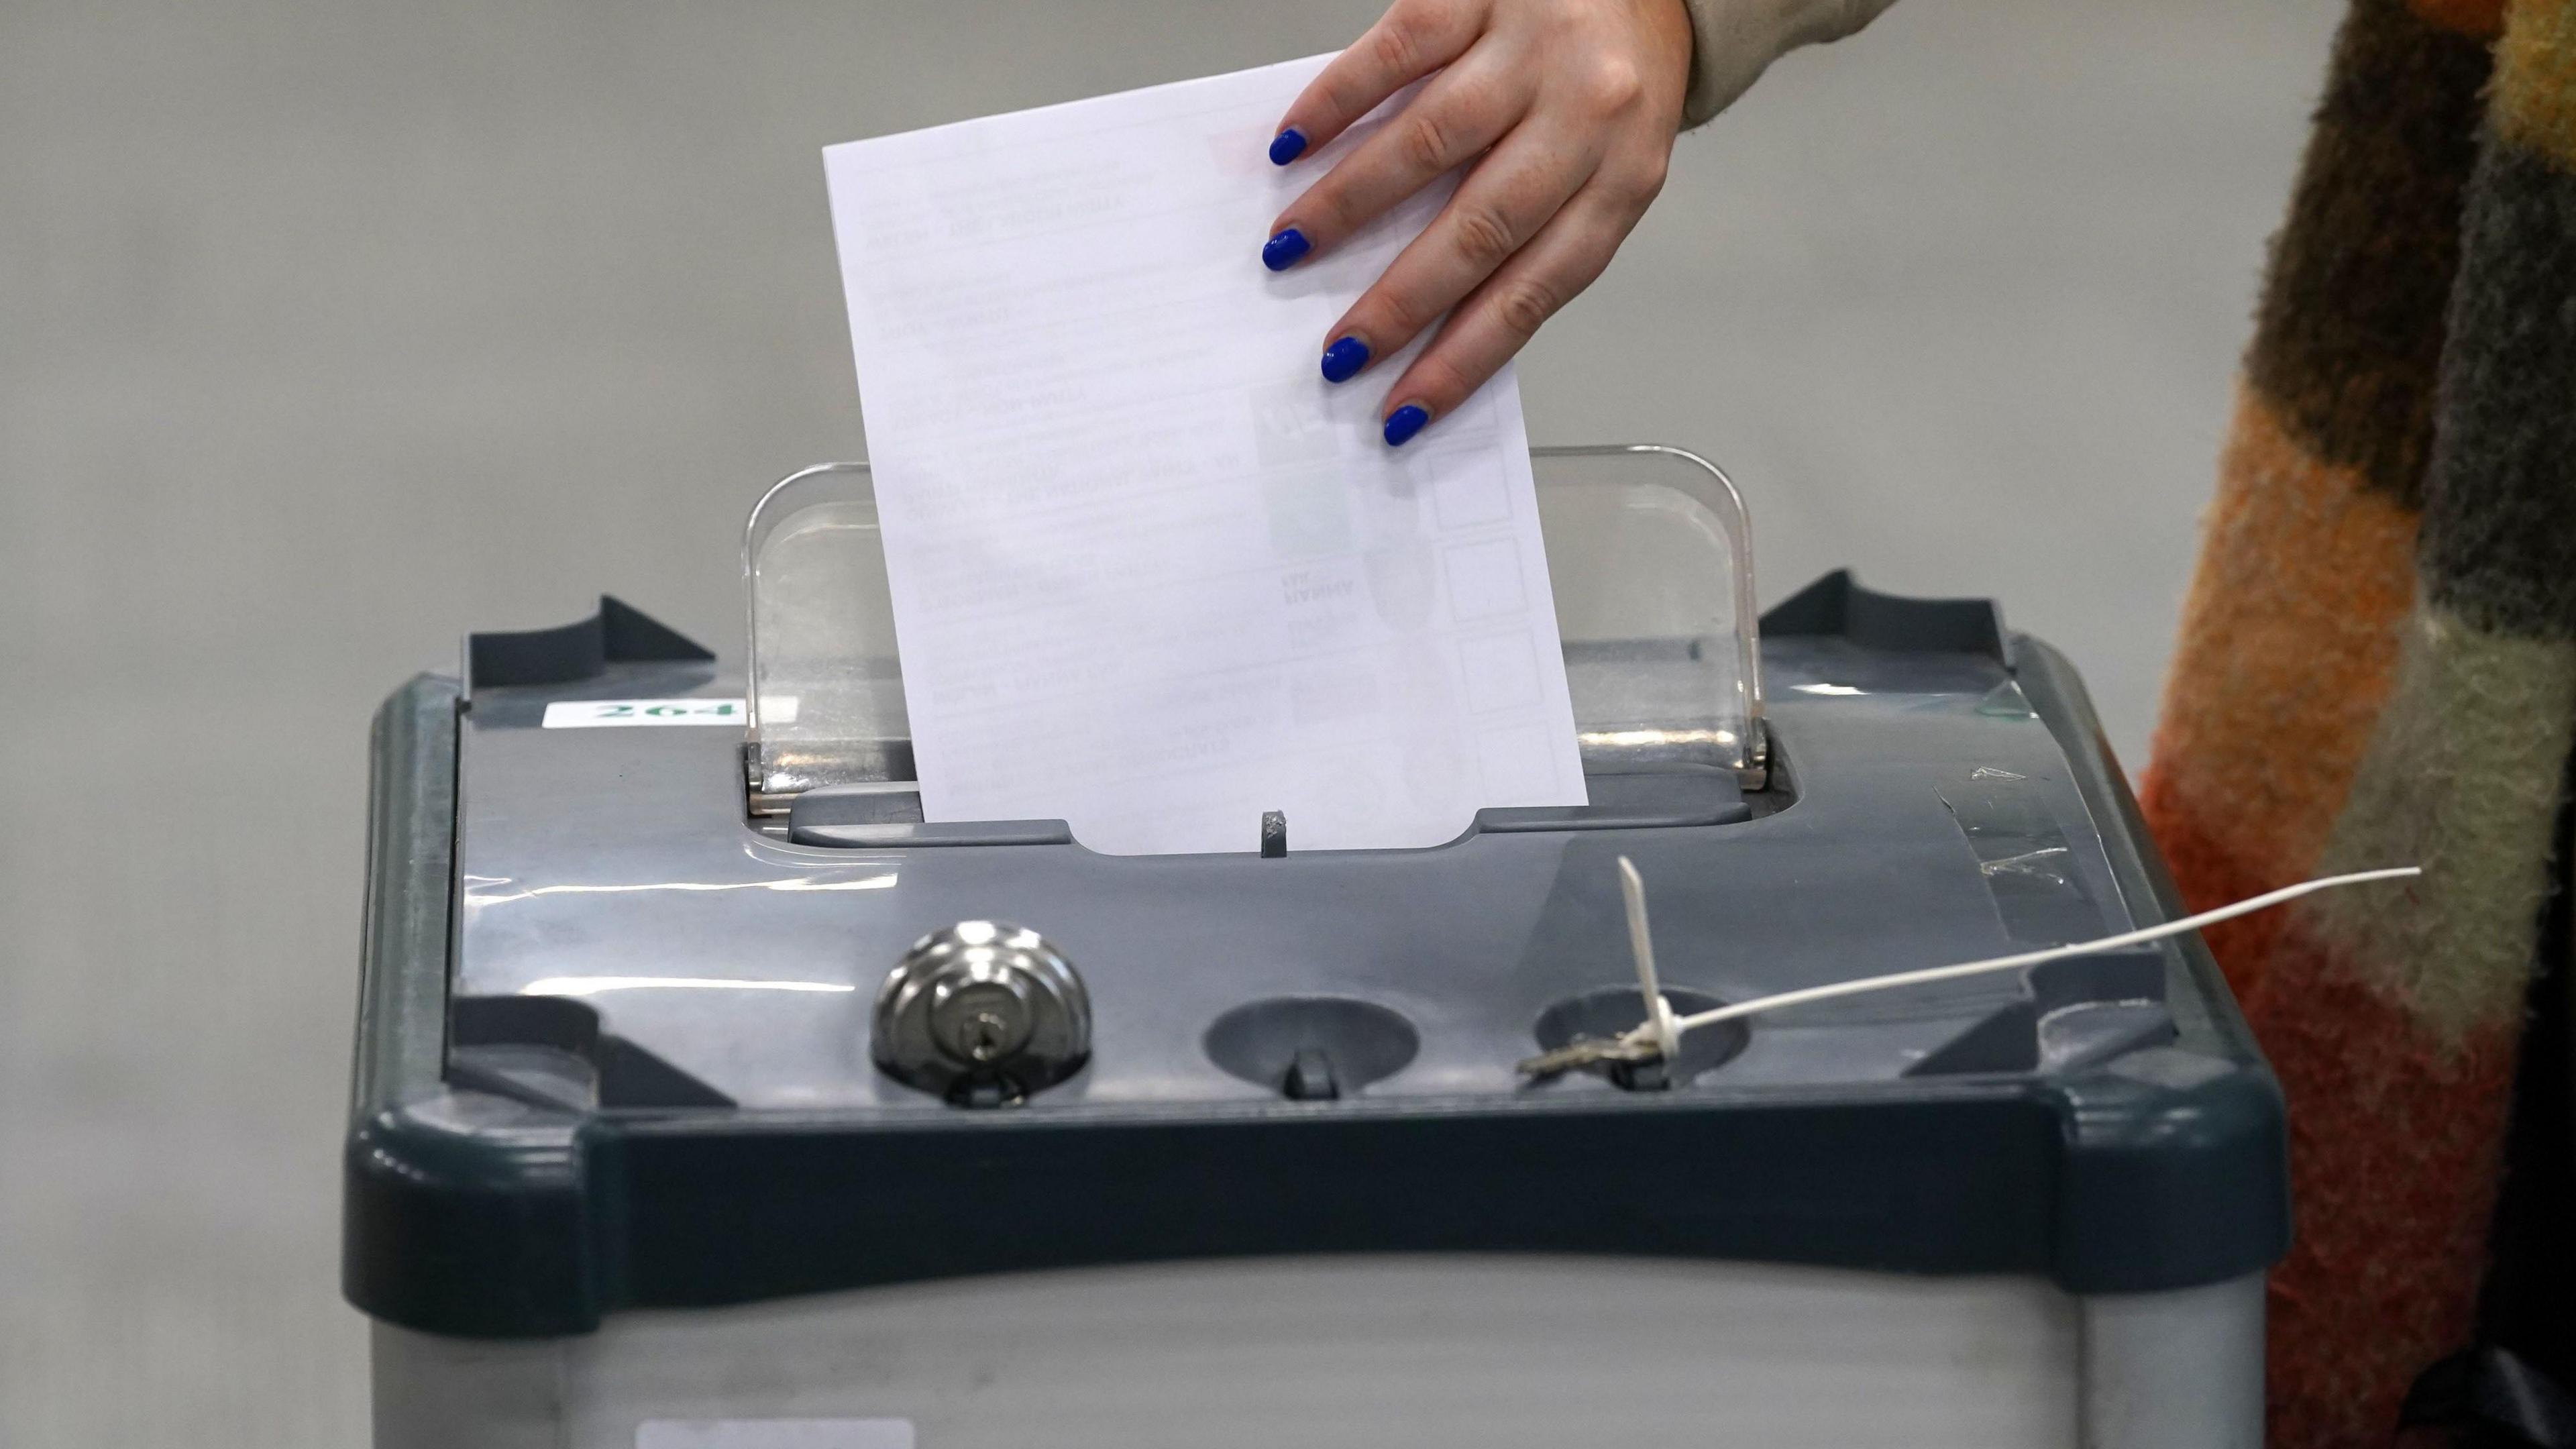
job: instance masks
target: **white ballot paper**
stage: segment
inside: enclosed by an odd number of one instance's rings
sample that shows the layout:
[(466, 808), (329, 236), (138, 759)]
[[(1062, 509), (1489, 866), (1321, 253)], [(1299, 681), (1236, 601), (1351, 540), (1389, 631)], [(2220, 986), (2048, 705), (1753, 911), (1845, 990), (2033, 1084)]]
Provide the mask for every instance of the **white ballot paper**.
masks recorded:
[(1329, 57), (833, 146), (824, 151), (924, 812), (929, 821), (1062, 818), (1088, 848), (1122, 854), (1256, 850), (1264, 812), (1283, 811), (1292, 850), (1430, 846), (1459, 836), (1479, 807), (1583, 804), (1584, 790), (1516, 384), (1509, 370), (1402, 450), (1380, 441), (1378, 403), (1411, 351), (1338, 388), (1317, 371), (1326, 330), (1447, 199), (1444, 184), (1333, 253), (1274, 275), (1258, 257), (1271, 218), (1375, 123), (1284, 169), (1264, 156), (1277, 117)]

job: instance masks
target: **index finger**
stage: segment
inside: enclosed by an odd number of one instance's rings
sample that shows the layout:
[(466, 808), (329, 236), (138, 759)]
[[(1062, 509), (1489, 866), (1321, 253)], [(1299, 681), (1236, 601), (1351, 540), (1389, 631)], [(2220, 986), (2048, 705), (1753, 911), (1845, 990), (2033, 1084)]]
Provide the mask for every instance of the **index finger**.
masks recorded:
[(1374, 26), (1327, 65), (1298, 96), (1283, 117), (1268, 154), (1275, 165), (1285, 165), (1331, 141), (1403, 87), (1461, 56), (1481, 31), (1489, 0), (1396, 0)]

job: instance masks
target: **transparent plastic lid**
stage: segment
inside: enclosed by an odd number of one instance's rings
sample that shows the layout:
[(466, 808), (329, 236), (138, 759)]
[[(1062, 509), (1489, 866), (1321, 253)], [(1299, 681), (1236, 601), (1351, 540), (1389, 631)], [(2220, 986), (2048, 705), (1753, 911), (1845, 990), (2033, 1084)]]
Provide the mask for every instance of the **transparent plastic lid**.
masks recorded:
[[(1597, 772), (1679, 763), (1723, 766), (1758, 785), (1765, 765), (1755, 608), (1747, 521), (1739, 495), (1720, 469), (1684, 450), (1649, 445), (1533, 449), (1536, 489), (1578, 735), (1586, 769)], [(910, 734), (873, 489), (865, 463), (839, 463), (807, 469), (777, 483), (752, 510), (745, 539), (751, 698), (749, 769), (754, 811), (811, 787), (913, 778)]]

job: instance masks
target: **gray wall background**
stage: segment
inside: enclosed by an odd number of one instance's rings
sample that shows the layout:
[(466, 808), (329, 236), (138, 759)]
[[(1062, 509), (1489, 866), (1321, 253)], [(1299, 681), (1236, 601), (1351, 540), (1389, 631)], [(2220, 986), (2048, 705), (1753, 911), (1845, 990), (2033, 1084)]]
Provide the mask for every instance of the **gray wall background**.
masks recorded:
[[(816, 150), (829, 142), (1332, 49), (1373, 18), (1374, 0), (1111, 0), (579, 5), (556, 0), (8, 0), (0, 6), (0, 1313), (0, 1443), (343, 1445), (364, 1441), (362, 1322), (336, 1298), (336, 1158), (358, 932), (365, 728), (374, 701), (415, 668), (448, 663), (463, 630), (560, 623), (609, 589), (715, 645), (738, 643), (736, 529), (763, 484), (805, 462), (864, 453)], [(2084, 665), (2124, 757), (2140, 762), (2266, 236), (2279, 216), (2334, 17), (2330, 0), (1908, 0), (1858, 40), (1788, 59), (1733, 113), (1682, 143), (1669, 192), (1612, 272), (1535, 346), (1522, 375), (1536, 441), (1676, 441), (1723, 460), (1750, 495), (1766, 600), (1839, 563), (1890, 590), (1989, 594)]]

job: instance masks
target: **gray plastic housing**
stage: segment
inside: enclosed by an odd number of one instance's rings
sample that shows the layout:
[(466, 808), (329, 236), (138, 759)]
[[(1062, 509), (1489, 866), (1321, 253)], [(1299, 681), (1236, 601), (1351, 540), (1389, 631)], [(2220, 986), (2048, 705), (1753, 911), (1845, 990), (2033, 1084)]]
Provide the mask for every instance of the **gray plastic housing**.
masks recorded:
[[(1885, 599), (1834, 575), (1764, 618), (1773, 781), (1714, 818), (1573, 828), (1480, 828), (1424, 851), (1110, 858), (1070, 843), (830, 846), (771, 838), (746, 819), (739, 735), (725, 728), (543, 729), (551, 701), (741, 695), (742, 677), (630, 625), (630, 645), (475, 683), (417, 679), (378, 718), (366, 973), (348, 1162), (347, 1292), (368, 1313), (437, 1333), (578, 1333), (617, 1307), (712, 1303), (964, 1273), (1170, 1257), (1318, 1251), (1573, 1251), (1745, 1258), (1911, 1271), (2040, 1273), (2079, 1293), (2213, 1284), (2269, 1265), (2288, 1240), (2281, 1099), (2196, 940), (2005, 976), (1860, 997), (1755, 1020), (1721, 1061), (1675, 1082), (1519, 1078), (1547, 1018), (1630, 980), (1612, 859), (1634, 857), (1649, 883), (1666, 985), (1719, 1001), (2092, 936), (2170, 917), (2173, 902), (2070, 666), (2039, 641), (2004, 634), (1989, 605)], [(960, 1109), (875, 1071), (866, 1043), (870, 995), (908, 944), (936, 925), (993, 917), (1040, 929), (1082, 970), (1096, 1013), (1090, 1065), (1011, 1110)], [(1251, 1006), (1322, 997), (1399, 1016), (1413, 1041), (1400, 1066), (1300, 1098), (1260, 1074), (1308, 1048), (1256, 1031), (1258, 1070), (1229, 1070), (1214, 1024)], [(1382, 1064), (1384, 1050), (1322, 1026), (1310, 1048)]]

